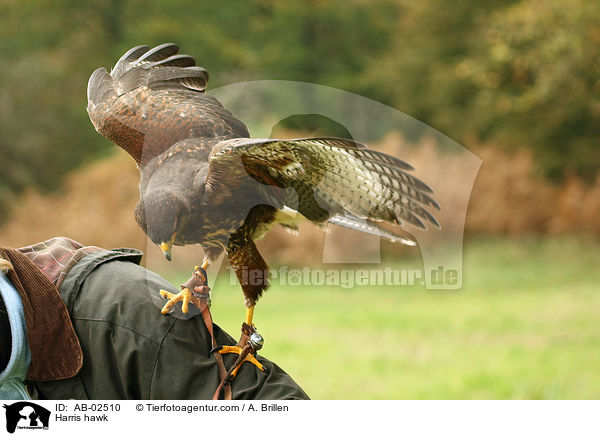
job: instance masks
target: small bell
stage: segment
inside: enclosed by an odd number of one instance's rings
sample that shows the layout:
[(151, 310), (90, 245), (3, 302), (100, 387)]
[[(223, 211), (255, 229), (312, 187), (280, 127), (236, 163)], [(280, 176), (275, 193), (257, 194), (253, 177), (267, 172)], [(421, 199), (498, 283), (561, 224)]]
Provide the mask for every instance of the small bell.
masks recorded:
[(263, 347), (264, 343), (264, 341), (263, 337), (259, 334), (255, 332), (253, 333), (252, 333), (249, 339), (249, 341), (251, 345), (255, 350), (259, 350)]

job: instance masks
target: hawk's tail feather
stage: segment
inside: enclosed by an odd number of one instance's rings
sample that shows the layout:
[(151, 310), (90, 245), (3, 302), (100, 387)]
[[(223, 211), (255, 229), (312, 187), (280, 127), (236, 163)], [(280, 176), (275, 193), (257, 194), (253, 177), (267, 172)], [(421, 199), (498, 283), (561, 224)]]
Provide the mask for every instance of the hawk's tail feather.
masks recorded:
[(381, 228), (375, 224), (365, 220), (360, 219), (356, 217), (348, 215), (336, 215), (328, 220), (328, 222), (342, 227), (348, 228), (381, 237), (395, 243), (399, 243), (410, 246), (415, 246), (416, 242), (412, 239), (401, 237)]

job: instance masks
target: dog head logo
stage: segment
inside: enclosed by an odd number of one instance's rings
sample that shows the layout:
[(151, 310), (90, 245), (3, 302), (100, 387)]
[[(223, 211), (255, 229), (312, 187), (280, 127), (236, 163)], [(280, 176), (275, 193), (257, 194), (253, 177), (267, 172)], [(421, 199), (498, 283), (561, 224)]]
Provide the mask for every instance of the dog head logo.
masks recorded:
[(50, 411), (39, 405), (24, 401), (2, 406), (6, 409), (6, 426), (8, 433), (13, 433), (17, 427), (21, 428), (32, 429), (40, 428), (47, 429), (49, 424)]

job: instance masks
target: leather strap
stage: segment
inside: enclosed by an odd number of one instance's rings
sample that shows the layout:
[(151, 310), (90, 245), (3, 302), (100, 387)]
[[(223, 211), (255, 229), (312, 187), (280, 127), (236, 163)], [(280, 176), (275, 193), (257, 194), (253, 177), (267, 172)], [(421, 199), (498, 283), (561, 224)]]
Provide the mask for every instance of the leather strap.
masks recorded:
[[(209, 290), (206, 272), (201, 268), (197, 267), (192, 276), (181, 288), (193, 289), (195, 294), (199, 298), (193, 303), (201, 312), (204, 322), (211, 337), (211, 342), (212, 350), (218, 346), (214, 335), (213, 322), (209, 307)], [(220, 399), (220, 394), (223, 390), (225, 400), (232, 400), (232, 392), (230, 383), (228, 377), (228, 372), (226, 368), (221, 353), (212, 353), (217, 363), (220, 381), (212, 399), (216, 400)]]
[[(224, 400), (232, 400), (232, 393), (227, 371), (221, 354), (217, 352), (218, 353), (212, 353), (217, 363), (221, 382), (218, 387), (213, 396), (213, 400), (219, 400), (221, 388), (224, 391)], [(212, 317), (206, 300), (201, 300), (201, 310), (203, 319), (211, 336), (212, 346), (214, 348), (218, 346), (214, 335)]]

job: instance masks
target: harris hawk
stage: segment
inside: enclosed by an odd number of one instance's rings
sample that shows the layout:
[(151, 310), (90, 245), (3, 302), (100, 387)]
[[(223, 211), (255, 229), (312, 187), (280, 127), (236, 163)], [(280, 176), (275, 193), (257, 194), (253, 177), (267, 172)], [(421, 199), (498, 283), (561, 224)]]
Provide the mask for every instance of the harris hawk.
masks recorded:
[[(205, 93), (209, 75), (191, 56), (180, 54), (177, 44), (167, 43), (153, 48), (144, 45), (132, 48), (119, 59), (109, 74), (103, 67), (95, 70), (89, 80), (87, 92), (89, 117), (98, 132), (120, 146), (132, 156), (140, 170), (140, 199), (135, 209), (135, 220), (170, 261), (172, 245), (201, 244), (205, 251), (202, 269), (206, 267), (224, 251), (241, 284), (246, 310), (245, 326), (252, 328), (254, 305), (268, 286), (268, 267), (254, 243), (277, 223), (295, 230), (300, 218), (321, 225), (331, 223), (382, 237), (391, 241), (415, 246), (413, 241), (394, 234), (379, 227), (376, 222), (408, 223), (421, 229), (440, 225), (429, 209), (440, 209), (427, 185), (409, 172), (414, 168), (400, 159), (372, 150), (350, 139), (324, 137), (297, 139), (251, 139), (247, 127), (215, 99)], [(188, 312), (188, 303), (196, 298), (193, 291), (185, 288), (178, 294), (160, 292), (168, 301), (161, 312), (167, 313), (177, 301), (182, 301), (182, 312)], [(248, 280), (248, 271), (260, 272)], [(225, 352), (241, 352), (239, 348)]]

